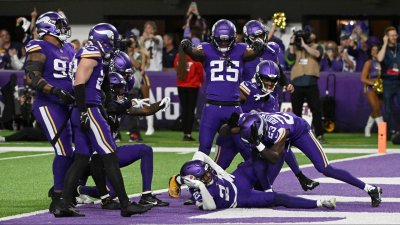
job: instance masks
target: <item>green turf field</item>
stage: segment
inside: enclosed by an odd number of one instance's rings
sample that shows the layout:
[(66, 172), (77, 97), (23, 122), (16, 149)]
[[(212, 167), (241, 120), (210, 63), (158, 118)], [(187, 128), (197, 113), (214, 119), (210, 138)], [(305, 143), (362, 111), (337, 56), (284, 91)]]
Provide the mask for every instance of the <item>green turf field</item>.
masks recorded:
[[(0, 190), (0, 217), (35, 211), (38, 210), (47, 209), (50, 200), (47, 196), (47, 192), (52, 183), (51, 164), (52, 166), (53, 153), (43, 152), (6, 152), (0, 154), (0, 179), (2, 183)], [(154, 153), (154, 167), (153, 190), (163, 189), (167, 187), (168, 178), (172, 175), (178, 173), (181, 165), (192, 157), (192, 153), (183, 154), (181, 153)], [(377, 139), (376, 135), (370, 138), (364, 138), (362, 134), (338, 134), (334, 133), (325, 135), (328, 142), (324, 147), (357, 148), (376, 148)], [(144, 143), (157, 147), (197, 147), (198, 143), (190, 143), (181, 141), (182, 135), (180, 132), (160, 131), (156, 131), (152, 137), (144, 136)], [(141, 185), (140, 162), (122, 169), (126, 187), (129, 194), (138, 193), (141, 191)], [(0, 143), (0, 151), (2, 146), (51, 146), (44, 142), (39, 143), (25, 142), (23, 143)], [(363, 154), (328, 154), (329, 160), (358, 156)], [(311, 162), (302, 154), (296, 154), (299, 164), (307, 164)], [(238, 156), (227, 171), (232, 171), (241, 160)], [(119, 145), (127, 143), (128, 136), (123, 133), (123, 138)], [(18, 158), (4, 159), (19, 156), (30, 156), (25, 158)], [(0, 135), (6, 135), (11, 132), (0, 131)], [(197, 140), (198, 136), (196, 132), (194, 136)], [(387, 147), (393, 147), (390, 143)], [(94, 182), (89, 181), (91, 185)]]
[[(325, 138), (328, 143), (323, 145), (324, 147), (333, 148), (377, 148), (377, 134), (373, 133), (371, 137), (365, 138), (363, 133), (326, 133)], [(151, 136), (144, 136), (144, 132), (142, 131), (143, 143), (148, 144), (154, 147), (197, 147), (199, 142), (185, 142), (181, 140), (183, 136), (182, 132), (176, 131), (157, 131)], [(45, 146), (50, 146), (49, 142), (12, 142), (6, 143), (2, 142), (0, 146), (32, 146), (36, 147)], [(121, 144), (128, 143), (129, 138), (127, 134), (126, 135), (124, 130), (121, 134), (122, 135)], [(9, 131), (0, 131), (0, 136), (4, 136), (14, 133)], [(393, 145), (389, 140), (386, 147), (391, 148), (399, 148), (400, 146)], [(198, 141), (198, 132), (193, 132), (193, 137)]]

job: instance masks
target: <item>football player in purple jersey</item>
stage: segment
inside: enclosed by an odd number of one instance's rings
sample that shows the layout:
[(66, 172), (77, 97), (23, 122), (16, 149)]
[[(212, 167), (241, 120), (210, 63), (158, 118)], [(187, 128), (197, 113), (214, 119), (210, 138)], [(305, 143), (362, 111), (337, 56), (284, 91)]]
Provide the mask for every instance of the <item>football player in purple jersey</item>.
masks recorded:
[[(378, 207), (381, 202), (381, 198), (382, 188), (365, 183), (344, 170), (333, 167), (329, 162), (320, 144), (313, 134), (310, 125), (302, 118), (298, 117), (292, 113), (274, 112), (276, 113), (255, 112), (253, 113), (245, 113), (240, 116), (238, 123), (238, 127), (232, 128), (231, 131), (235, 133), (239, 132), (242, 140), (251, 145), (253, 149), (258, 155), (272, 164), (282, 165), (289, 146), (294, 145), (310, 159), (314, 166), (318, 171), (326, 176), (339, 180), (352, 185), (368, 193), (371, 197), (372, 207)], [(279, 173), (278, 169), (274, 170), (268, 170), (268, 177), (270, 181), (273, 181)], [(268, 185), (262, 185), (265, 190), (269, 189)]]
[(229, 208), (261, 208), (277, 206), (283, 206), (289, 208), (300, 208), (307, 209), (320, 207), (321, 208), (335, 209), (336, 205), (336, 199), (334, 198), (327, 200), (313, 200), (291, 196), (271, 191), (267, 192), (255, 190), (254, 185), (258, 182), (260, 177), (265, 180), (268, 165), (260, 159), (256, 161), (249, 160), (238, 165), (238, 167), (231, 175), (225, 171), (219, 166), (209, 157), (203, 153), (198, 151), (194, 155), (192, 160), (185, 163), (181, 168), (180, 175), (183, 183), (189, 187), (192, 195), (196, 201), (196, 205), (203, 210), (211, 210)]
[[(122, 115), (128, 112), (130, 115), (141, 116), (151, 115), (160, 110), (164, 110), (169, 107), (170, 102), (170, 98), (166, 97), (159, 102), (149, 105), (144, 105), (143, 101), (135, 99), (133, 105), (131, 100), (125, 97), (126, 85), (126, 81), (127, 77), (124, 77), (120, 74), (112, 71), (109, 75), (111, 89), (113, 94), (112, 103), (108, 105), (107, 112), (109, 126), (110, 124), (111, 131), (114, 135), (118, 132), (120, 119)], [(150, 146), (143, 144), (137, 144), (133, 145), (125, 145), (117, 147), (116, 152), (118, 159), (120, 168), (130, 165), (138, 160), (141, 160), (142, 185), (142, 195), (139, 204), (157, 206), (167, 206), (170, 204), (155, 197), (152, 193), (151, 188), (153, 173), (153, 150)], [(114, 209), (118, 208), (111, 199), (115, 198), (115, 190), (107, 179), (107, 188), (109, 189), (110, 197), (101, 196), (97, 187), (83, 186), (78, 187), (78, 193), (90, 196), (95, 198), (99, 198), (103, 197), (102, 206), (103, 209)], [(104, 183), (97, 183), (102, 181), (95, 180), (96, 185), (105, 185), (103, 174), (104, 174), (103, 165), (100, 160), (95, 159), (100, 156), (97, 153), (90, 158), (92, 159), (90, 165), (92, 175), (94, 179), (102, 179)], [(131, 61), (127, 61), (123, 64), (119, 64), (119, 66), (128, 68)], [(94, 165), (94, 163), (98, 163), (98, 165)], [(113, 60), (117, 57), (116, 55)]]
[[(278, 82), (280, 75), (280, 70), (278, 66), (275, 62), (268, 60), (264, 60), (257, 65), (253, 81), (245, 81), (240, 84), (241, 93), (242, 107), (243, 112), (249, 112), (253, 110), (264, 112), (279, 112), (279, 107), (278, 96), (273, 94), (275, 89), (275, 87)], [(217, 139), (216, 143), (217, 147), (215, 160), (217, 164), (224, 168), (228, 168), (237, 153), (242, 151), (234, 148), (247, 148), (247, 146), (238, 146), (233, 144), (229, 137), (223, 137), (220, 135)], [(289, 147), (287, 154), (285, 154), (285, 161), (292, 170), (298, 179), (302, 187), (305, 191), (314, 189), (319, 183), (307, 178), (301, 171), (294, 155)]]
[(54, 212), (54, 205), (59, 201), (64, 184), (65, 175), (72, 161), (72, 133), (70, 119), (70, 106), (74, 101), (74, 97), (69, 93), (72, 93), (72, 82), (69, 73), (69, 65), (73, 58), (74, 54), (73, 46), (65, 40), (70, 37), (70, 28), (67, 19), (58, 13), (50, 11), (39, 16), (36, 22), (36, 27), (40, 40), (31, 40), (26, 46), (27, 58), (25, 68), (27, 82), (36, 90), (36, 95), (33, 104), (33, 113), (36, 120), (45, 132), (47, 138), (51, 143), (56, 154), (53, 161), (53, 170), (54, 186), (49, 190), (49, 195), (52, 199), (49, 209), (50, 212)]
[[(220, 127), (230, 116), (233, 112), (240, 113), (242, 112), (239, 99), (240, 94), (239, 85), (242, 78), (243, 65), (244, 61), (252, 60), (261, 54), (263, 49), (263, 43), (256, 40), (250, 48), (245, 43), (235, 43), (236, 33), (236, 27), (231, 21), (224, 19), (220, 19), (212, 26), (211, 43), (204, 42), (197, 46), (197, 48), (193, 48), (190, 40), (186, 39), (182, 40), (180, 48), (195, 61), (203, 62), (203, 66), (206, 73), (205, 79), (206, 101), (202, 113), (199, 134), (199, 151), (209, 155), (215, 135)], [(177, 175), (170, 178), (169, 186), (169, 195), (176, 198), (179, 197), (179, 183), (176, 179)], [(240, 138), (236, 135), (231, 140), (237, 145), (241, 144)], [(242, 152), (244, 158), (249, 158), (248, 152)]]
[[(261, 52), (263, 47), (261, 42), (255, 41), (251, 48), (248, 48), (246, 44), (240, 43), (235, 43), (236, 31), (235, 25), (230, 20), (222, 19), (213, 24), (211, 39), (211, 43), (202, 42), (197, 48), (193, 48), (190, 40), (186, 39), (182, 40), (181, 47), (193, 60), (203, 62), (204, 67), (206, 74), (205, 84), (206, 96), (206, 103), (202, 112), (201, 121), (199, 132), (199, 141), (200, 143), (199, 150), (208, 155), (211, 150), (213, 140), (216, 133), (222, 123), (234, 112), (241, 113), (239, 98), (240, 93), (239, 88), (243, 67), (243, 62), (247, 60), (251, 60), (258, 56)], [(234, 139), (239, 143), (239, 138)]]
[[(97, 152), (103, 162), (105, 172), (107, 177), (114, 188), (119, 200), (121, 208), (121, 216), (128, 217), (134, 214), (146, 212), (149, 208), (130, 201), (126, 193), (116, 151), (116, 146), (111, 133), (110, 127), (107, 123), (100, 110), (102, 99), (101, 95), (103, 80), (109, 78), (105, 76), (105, 72), (119, 41), (119, 33), (113, 25), (105, 23), (100, 23), (91, 28), (89, 32), (89, 45), (79, 50), (75, 55), (73, 68), (74, 78), (74, 92), (77, 106), (73, 108), (71, 120), (74, 133), (75, 149), (74, 160), (66, 175), (61, 204), (57, 205), (54, 214), (57, 217), (66, 217), (83, 216), (85, 215), (70, 207), (69, 199), (71, 199), (79, 180), (83, 175), (84, 169), (86, 168), (93, 151)], [(104, 187), (100, 192), (101, 196), (107, 197), (108, 191)]]

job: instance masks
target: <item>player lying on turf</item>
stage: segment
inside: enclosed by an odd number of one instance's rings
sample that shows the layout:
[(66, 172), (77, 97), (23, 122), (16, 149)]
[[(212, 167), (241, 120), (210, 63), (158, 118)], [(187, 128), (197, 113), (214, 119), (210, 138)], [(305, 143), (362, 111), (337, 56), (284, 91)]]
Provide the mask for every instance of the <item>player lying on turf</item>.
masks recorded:
[(258, 208), (278, 206), (283, 206), (289, 208), (302, 208), (307, 209), (321, 207), (331, 209), (336, 208), (336, 202), (335, 198), (327, 200), (311, 200), (303, 198), (291, 196), (274, 192), (267, 192), (255, 190), (254, 187), (255, 183), (260, 182), (260, 178), (265, 181), (267, 177), (265, 173), (268, 168), (268, 164), (258, 159), (255, 161), (249, 160), (240, 164), (236, 170), (231, 175), (225, 171), (219, 166), (209, 157), (203, 153), (198, 151), (194, 155), (191, 161), (186, 162), (181, 168), (180, 175), (183, 183), (188, 186), (193, 197), (196, 201), (196, 205), (201, 209), (206, 210), (210, 210), (241, 207), (248, 208)]
[[(336, 168), (330, 165), (321, 145), (312, 133), (310, 125), (303, 119), (291, 113), (275, 112), (277, 113), (254, 112), (241, 114), (237, 126), (227, 125), (220, 129), (227, 129), (231, 132), (235, 133), (239, 132), (242, 140), (252, 146), (253, 150), (259, 154), (259, 156), (274, 165), (268, 169), (268, 174), (269, 180), (274, 180), (278, 174), (283, 163), (285, 155), (289, 146), (295, 146), (301, 151), (310, 159), (314, 166), (318, 171), (326, 176), (331, 177), (344, 182), (350, 184), (363, 190), (370, 195), (372, 203), (372, 207), (377, 207), (381, 202), (381, 198), (382, 188), (370, 185), (363, 182), (346, 171), (341, 169)], [(262, 188), (265, 190), (269, 189), (268, 184)]]

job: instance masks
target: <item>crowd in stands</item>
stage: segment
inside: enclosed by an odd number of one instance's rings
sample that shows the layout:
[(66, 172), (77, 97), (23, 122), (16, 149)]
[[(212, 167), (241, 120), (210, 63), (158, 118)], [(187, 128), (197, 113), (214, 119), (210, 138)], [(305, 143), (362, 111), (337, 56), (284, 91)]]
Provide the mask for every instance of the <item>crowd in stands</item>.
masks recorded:
[[(202, 79), (197, 79), (195, 86), (186, 85), (179, 77), (178, 60), (187, 60), (183, 57), (179, 58), (178, 37), (188, 38), (196, 46), (205, 41), (209, 41), (210, 27), (205, 18), (200, 15), (196, 2), (192, 2), (189, 7), (184, 18), (182, 34), (171, 33), (159, 34), (156, 23), (152, 21), (145, 22), (141, 34), (138, 29), (132, 29), (121, 35), (125, 46), (125, 51), (130, 57), (135, 69), (135, 77), (136, 83), (130, 94), (136, 96), (149, 97), (150, 84), (145, 71), (178, 70), (178, 80), (177, 84), (180, 88), (180, 92), (184, 93), (184, 86), (197, 89), (201, 86)], [(381, 46), (382, 42), (380, 37), (369, 36), (368, 27), (364, 21), (357, 21), (351, 25), (344, 25), (337, 42), (333, 40), (318, 40), (317, 35), (310, 26), (305, 26), (303, 30), (306, 35), (302, 37), (306, 43), (314, 43), (319, 52), (317, 59), (319, 66), (318, 71), (341, 72), (364, 72), (361, 81), (367, 86), (374, 87), (376, 79), (381, 79), (380, 73), (386, 74), (379, 64), (383, 61), (388, 66), (383, 53), (378, 57), (371, 54), (371, 49), (376, 48), (374, 52), (382, 51)], [(20, 17), (16, 19), (15, 37), (11, 37), (8, 30), (0, 28), (0, 70), (24, 70), (25, 52), (24, 46), (30, 40), (38, 38), (34, 28), (38, 12), (35, 7), (31, 13), (31, 19)], [(288, 71), (292, 70), (296, 61), (291, 50), (291, 45), (296, 45), (295, 40), (292, 38), (290, 43), (283, 43), (278, 36), (274, 36), (272, 28), (268, 39), (277, 43), (281, 47), (280, 63), (282, 68)], [(378, 102), (383, 102), (382, 93), (378, 93), (377, 98), (367, 97), (374, 111), (365, 128), (365, 135), (370, 136), (371, 125), (376, 118), (381, 121), (381, 115)], [(383, 93), (386, 113), (392, 113), (392, 96), (399, 93), (393, 91), (389, 94)], [(146, 135), (152, 135), (154, 131), (154, 117), (150, 115), (147, 119), (147, 127)], [(132, 140), (142, 140), (137, 125), (133, 125), (130, 132)], [(73, 45), (76, 51), (87, 43), (87, 40), (79, 40), (75, 39), (70, 41)], [(370, 66), (373, 59), (373, 68), (380, 68), (379, 75), (373, 78), (368, 75)], [(191, 140), (191, 128), (185, 131), (185, 138)], [(20, 94), (20, 102), (25, 103), (26, 95)], [(238, 27), (238, 37), (242, 37), (242, 29)], [(3, 129), (11, 126), (3, 121)], [(243, 38), (236, 38), (237, 42), (243, 42)], [(192, 116), (184, 116), (193, 122)], [(197, 94), (193, 93), (192, 99), (197, 98)], [(399, 54), (395, 46), (394, 55)], [(297, 46), (300, 50), (303, 46)], [(189, 111), (193, 111), (192, 105)], [(393, 67), (398, 65), (394, 62)], [(398, 42), (396, 37), (394, 43)], [(388, 81), (382, 83), (387, 85)]]

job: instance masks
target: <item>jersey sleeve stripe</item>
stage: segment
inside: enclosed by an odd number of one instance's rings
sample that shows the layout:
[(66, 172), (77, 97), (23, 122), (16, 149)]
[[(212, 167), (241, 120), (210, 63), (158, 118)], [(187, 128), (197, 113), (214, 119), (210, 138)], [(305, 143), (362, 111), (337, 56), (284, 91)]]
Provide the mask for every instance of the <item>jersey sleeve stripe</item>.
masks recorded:
[(240, 84), (240, 88), (243, 93), (247, 95), (251, 94), (250, 93), (250, 91), (245, 87), (241, 85)]
[(34, 45), (34, 46), (27, 48), (27, 52), (32, 52), (37, 51), (41, 49), (43, 49), (38, 45)]
[(82, 57), (80, 58), (90, 58), (97, 57), (101, 57), (101, 54), (85, 54), (80, 56)]
[(286, 134), (286, 129), (282, 128), (281, 127), (278, 131), (279, 135), (279, 137), (275, 143), (275, 144), (281, 141), (282, 141)]

